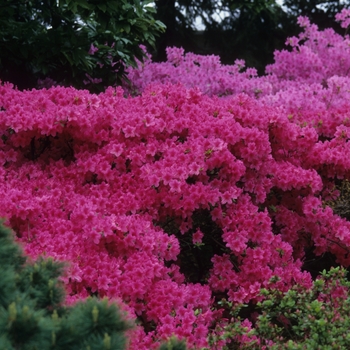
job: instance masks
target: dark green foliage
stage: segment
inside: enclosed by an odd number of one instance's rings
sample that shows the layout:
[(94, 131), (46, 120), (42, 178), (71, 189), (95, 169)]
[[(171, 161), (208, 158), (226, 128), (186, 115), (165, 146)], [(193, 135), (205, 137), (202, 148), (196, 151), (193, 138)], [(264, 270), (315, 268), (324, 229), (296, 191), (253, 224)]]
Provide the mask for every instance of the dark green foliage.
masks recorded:
[(11, 234), (9, 231), (2, 227), (0, 227), (0, 266), (2, 271), (0, 281), (0, 307), (2, 308), (8, 306), (10, 303), (16, 290), (16, 276), (22, 267), (26, 259), (22, 255), (21, 249), (18, 245), (12, 244), (10, 236)]
[[(164, 30), (164, 25), (153, 18), (155, 10), (144, 1), (109, 0), (105, 1), (87, 0), (43, 0), (26, 1), (0, 0), (0, 79), (4, 81), (10, 81), (20, 88), (32, 88), (36, 86), (38, 78), (42, 79), (48, 77), (61, 84), (72, 85), (77, 88), (88, 88), (92, 91), (101, 91), (104, 87), (118, 83), (126, 77), (124, 66), (135, 65), (135, 58), (142, 60), (144, 54), (139, 45), (144, 44), (152, 46), (155, 42), (155, 36)], [(88, 79), (86, 73), (90, 75), (92, 79), (102, 79), (102, 83), (85, 85), (83, 81)], [(88, 54), (91, 43), (99, 49), (92, 55)]]
[(70, 308), (63, 305), (64, 297), (63, 285), (57, 279), (64, 271), (64, 264), (56, 262), (51, 259), (45, 260), (41, 258), (34, 263), (28, 262), (18, 245), (14, 243), (14, 238), (11, 231), (0, 224), (0, 264), (1, 268), (0, 291), (0, 349), (5, 350), (19, 349), (24, 350), (35, 350), (64, 349), (75, 350), (88, 349), (92, 350), (113, 349), (124, 349), (126, 344), (125, 332), (132, 325), (124, 321), (120, 312), (116, 305), (110, 303), (105, 299), (101, 301), (91, 298), (83, 302), (79, 302)]
[(55, 262), (50, 258), (46, 260), (39, 258), (35, 264), (26, 265), (21, 272), (20, 277), (17, 281), (17, 287), (21, 293), (25, 293), (27, 297), (36, 301), (36, 307), (41, 309), (45, 308), (49, 305), (53, 307), (57, 307), (61, 303), (64, 298), (63, 290), (56, 279), (62, 274), (62, 269), (63, 265)]
[(85, 302), (78, 302), (74, 307), (67, 310), (63, 316), (59, 317), (57, 316), (53, 317), (60, 326), (56, 334), (56, 348), (61, 349), (125, 349), (125, 337), (123, 333), (129, 328), (126, 323), (122, 320), (121, 315), (117, 308), (114, 304), (109, 305), (108, 301), (105, 299), (99, 302), (95, 299), (90, 298)]

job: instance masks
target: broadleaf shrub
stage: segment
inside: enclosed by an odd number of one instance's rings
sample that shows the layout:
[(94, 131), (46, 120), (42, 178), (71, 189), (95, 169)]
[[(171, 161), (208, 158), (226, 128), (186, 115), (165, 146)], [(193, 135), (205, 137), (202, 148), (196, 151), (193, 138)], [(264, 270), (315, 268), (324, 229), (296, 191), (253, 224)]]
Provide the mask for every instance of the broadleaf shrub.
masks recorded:
[(238, 315), (241, 309), (248, 305), (237, 305), (233, 308), (232, 303), (225, 302), (221, 304), (229, 309), (232, 317), (230, 324), (225, 326), (220, 332), (218, 328), (216, 333), (221, 333), (220, 337), (211, 339), (213, 346), (220, 341), (230, 339), (230, 348), (246, 349), (349, 349), (350, 341), (348, 330), (350, 321), (349, 316), (350, 301), (349, 296), (350, 283), (346, 276), (346, 269), (337, 267), (322, 272), (320, 277), (315, 280), (311, 288), (306, 288), (297, 284), (286, 292), (282, 292), (277, 289), (262, 289), (261, 294), (265, 299), (257, 304), (257, 312), (254, 322), (243, 322)]
[[(41, 90), (19, 91), (6, 82), (0, 86), (0, 147), (2, 163), (0, 170), (0, 212), (32, 258), (42, 255), (70, 263), (64, 282), (68, 305), (91, 296), (120, 300), (138, 325), (130, 333), (130, 349), (155, 349), (171, 337), (179, 338), (189, 348), (225, 348), (231, 341), (221, 332), (232, 323), (223, 299), (232, 305), (247, 304), (239, 315), (243, 321), (235, 326), (244, 342), (255, 314), (266, 297), (259, 292), (263, 289), (283, 295), (295, 287), (313, 290), (315, 275), (308, 267), (308, 260), (330, 256), (332, 265), (349, 266), (350, 223), (331, 208), (339, 195), (339, 182), (349, 179), (349, 108), (347, 66), (348, 37), (341, 37), (328, 30), (321, 32), (301, 17), (300, 22), (305, 29), (298, 40), (292, 39), (294, 49), (283, 54), (275, 53), (276, 61), (264, 77), (257, 77), (254, 70), (239, 71), (242, 61), (230, 68), (222, 67), (216, 57), (193, 56), (174, 49), (168, 50), (169, 59), (159, 80), (156, 75), (163, 67), (149, 63), (129, 73), (134, 86), (131, 90), (111, 87), (99, 95), (72, 88), (56, 87)], [(330, 60), (329, 69), (304, 69), (303, 62), (315, 55), (326, 65)], [(282, 56), (290, 66), (293, 74), (285, 75)], [(336, 62), (335, 57), (345, 58)]]
[(37, 0), (31, 1), (2, 1), (0, 16), (0, 79), (7, 80), (16, 85), (21, 89), (27, 89), (39, 86), (44, 87), (55, 85), (73, 86), (77, 88), (86, 88), (94, 92), (99, 92), (104, 90), (106, 86), (119, 84), (126, 78), (125, 67), (136, 65), (136, 59), (143, 60), (143, 51), (139, 48), (140, 44), (155, 46), (155, 37), (165, 30), (164, 24), (154, 18), (154, 8), (147, 6), (148, 2), (136, 0), (129, 1), (121, 0), (109, 0), (102, 3), (86, 0), (75, 1), (67, 0), (42, 2)]

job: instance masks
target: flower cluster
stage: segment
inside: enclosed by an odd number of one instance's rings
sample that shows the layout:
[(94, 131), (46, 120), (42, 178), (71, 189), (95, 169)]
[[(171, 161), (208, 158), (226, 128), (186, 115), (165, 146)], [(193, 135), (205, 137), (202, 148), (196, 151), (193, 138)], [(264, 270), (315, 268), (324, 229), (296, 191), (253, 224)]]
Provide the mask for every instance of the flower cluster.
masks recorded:
[[(127, 86), (129, 94), (142, 93), (148, 85), (155, 82), (160, 83), (180, 83), (189, 88), (197, 87), (204, 93), (211, 96), (229, 96), (244, 93), (258, 100), (262, 103), (280, 107), (296, 117), (300, 111), (307, 112), (311, 104), (314, 112), (319, 109), (318, 113), (323, 115), (330, 106), (339, 107), (349, 103), (349, 81), (347, 77), (350, 69), (350, 56), (349, 35), (341, 36), (329, 28), (321, 31), (305, 17), (299, 17), (298, 22), (303, 31), (298, 36), (289, 38), (286, 43), (290, 48), (274, 52), (275, 63), (267, 66), (265, 76), (258, 76), (255, 68), (245, 68), (245, 62), (237, 59), (234, 65), (222, 65), (218, 56), (202, 56), (184, 52), (182, 48), (167, 48), (167, 61), (162, 63), (152, 62), (151, 57), (136, 68), (128, 68), (131, 85)], [(345, 29), (348, 25), (348, 16), (349, 10), (345, 9), (335, 17)], [(319, 120), (307, 120), (305, 115), (303, 122), (311, 122), (318, 123)]]
[[(218, 321), (225, 322), (217, 302), (224, 296), (232, 303), (256, 303), (261, 300), (260, 288), (275, 288), (284, 293), (296, 283), (308, 289), (312, 284), (311, 275), (302, 269), (306, 249), (314, 249), (316, 256), (330, 251), (340, 263), (349, 266), (350, 224), (324, 205), (336, 178), (348, 178), (350, 174), (348, 143), (350, 136), (348, 114), (350, 106), (347, 95), (350, 81), (345, 74), (350, 66), (347, 40), (328, 30), (320, 32), (305, 19), (300, 18), (305, 33), (288, 41), (294, 49), (275, 54), (276, 63), (267, 68), (267, 76), (257, 77), (255, 70), (240, 72), (242, 61), (231, 67), (221, 65), (217, 58), (186, 54), (180, 49), (168, 49), (168, 62), (160, 64), (150, 62), (129, 73), (138, 95), (131, 97), (121, 88), (110, 88), (97, 96), (86, 91), (60, 87), (20, 92), (5, 82), (0, 87), (0, 177), (0, 216), (5, 218), (32, 257), (44, 255), (71, 262), (64, 279), (70, 303), (94, 295), (116, 299), (125, 304), (138, 324), (130, 341), (130, 349), (152, 349), (173, 334), (186, 340), (189, 348), (206, 347), (208, 338)], [(315, 59), (320, 68), (306, 64)]]

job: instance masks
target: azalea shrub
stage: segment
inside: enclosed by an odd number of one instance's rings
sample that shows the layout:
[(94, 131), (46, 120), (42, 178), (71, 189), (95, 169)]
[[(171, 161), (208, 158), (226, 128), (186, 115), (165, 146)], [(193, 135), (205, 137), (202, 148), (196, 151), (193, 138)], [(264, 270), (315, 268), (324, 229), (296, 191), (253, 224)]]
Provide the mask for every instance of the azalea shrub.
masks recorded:
[[(64, 281), (68, 305), (91, 296), (106, 297), (123, 305), (138, 325), (130, 332), (130, 349), (154, 349), (172, 336), (185, 340), (188, 348), (206, 348), (213, 337), (220, 340), (210, 348), (223, 349), (230, 340), (219, 337), (231, 319), (222, 303), (224, 299), (233, 305), (246, 303), (253, 314), (264, 298), (260, 289), (275, 290), (284, 293), (296, 286), (312, 289), (313, 279), (305, 264), (306, 256), (311, 253), (315, 258), (329, 253), (335, 264), (349, 266), (350, 222), (336, 213), (328, 203), (338, 198), (337, 183), (349, 178), (350, 169), (348, 141), (350, 137), (349, 121), (348, 36), (342, 37), (330, 30), (320, 31), (304, 18), (299, 18), (304, 30), (299, 37), (290, 39), (292, 50), (276, 52), (276, 60), (263, 77), (258, 77), (253, 69), (243, 69), (243, 61), (231, 67), (221, 65), (218, 58), (185, 54), (179, 49), (169, 49), (167, 63), (146, 63), (129, 72), (130, 84), (124, 88), (110, 87), (100, 94), (58, 86), (41, 90), (19, 91), (6, 81), (0, 87), (1, 166), (0, 171), (0, 215), (15, 232), (31, 257), (46, 256), (69, 263)], [(320, 66), (306, 68), (303, 62), (319, 57)], [(347, 12), (341, 12), (341, 20), (346, 24)]]

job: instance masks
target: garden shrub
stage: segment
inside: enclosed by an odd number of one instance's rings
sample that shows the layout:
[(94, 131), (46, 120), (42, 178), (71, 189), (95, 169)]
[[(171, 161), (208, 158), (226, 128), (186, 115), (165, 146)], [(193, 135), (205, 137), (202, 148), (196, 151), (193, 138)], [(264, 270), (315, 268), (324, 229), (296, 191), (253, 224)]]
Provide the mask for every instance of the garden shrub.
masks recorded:
[[(247, 304), (246, 312), (241, 313), (243, 328), (251, 329), (250, 319), (267, 296), (260, 293), (261, 288), (282, 295), (296, 287), (312, 290), (316, 276), (308, 268), (306, 258), (311, 255), (316, 258), (329, 254), (336, 265), (349, 266), (350, 222), (333, 210), (330, 202), (338, 199), (337, 183), (349, 178), (349, 81), (347, 77), (348, 37), (340, 37), (328, 31), (321, 32), (301, 17), (300, 22), (305, 29), (299, 39), (292, 39), (293, 49), (276, 57), (276, 62), (264, 77), (257, 77), (253, 70), (239, 71), (241, 61), (227, 71), (215, 57), (194, 57), (179, 50), (169, 50), (168, 76), (159, 82), (155, 77), (156, 66), (145, 64), (144, 71), (130, 73), (136, 92), (111, 87), (99, 95), (72, 88), (56, 87), (41, 90), (19, 91), (7, 83), (0, 85), (0, 177), (0, 215), (13, 230), (29, 255), (34, 259), (41, 255), (69, 262), (66, 275), (62, 277), (67, 295), (65, 306), (93, 296), (118, 300), (137, 325), (128, 332), (129, 349), (147, 350), (156, 348), (175, 335), (190, 349), (208, 347), (210, 339), (217, 339), (215, 346), (219, 349), (229, 346), (229, 339), (221, 339), (221, 332), (231, 323), (223, 299), (234, 305)], [(302, 63), (315, 55), (323, 62), (331, 61), (328, 69), (304, 69)], [(285, 75), (282, 56), (287, 58), (294, 75)], [(137, 74), (151, 77), (145, 86), (137, 86)], [(189, 87), (182, 79), (199, 78)], [(223, 85), (216, 90), (218, 76)], [(242, 342), (248, 336), (241, 332)]]
[[(212, 338), (212, 345), (223, 339), (230, 340), (229, 345), (223, 349), (308, 349), (348, 349), (350, 345), (350, 337), (348, 331), (350, 324), (349, 314), (350, 310), (350, 299), (349, 294), (350, 282), (346, 277), (347, 271), (343, 268), (336, 267), (324, 272), (313, 282), (312, 288), (306, 288), (297, 284), (284, 293), (277, 289), (262, 289), (261, 294), (265, 299), (257, 304), (257, 310), (252, 322), (242, 322), (238, 314), (246, 305), (240, 305), (233, 307), (232, 303), (223, 301), (222, 305), (228, 308), (232, 317), (230, 324), (221, 330), (220, 339)], [(216, 334), (220, 334), (218, 329)]]

